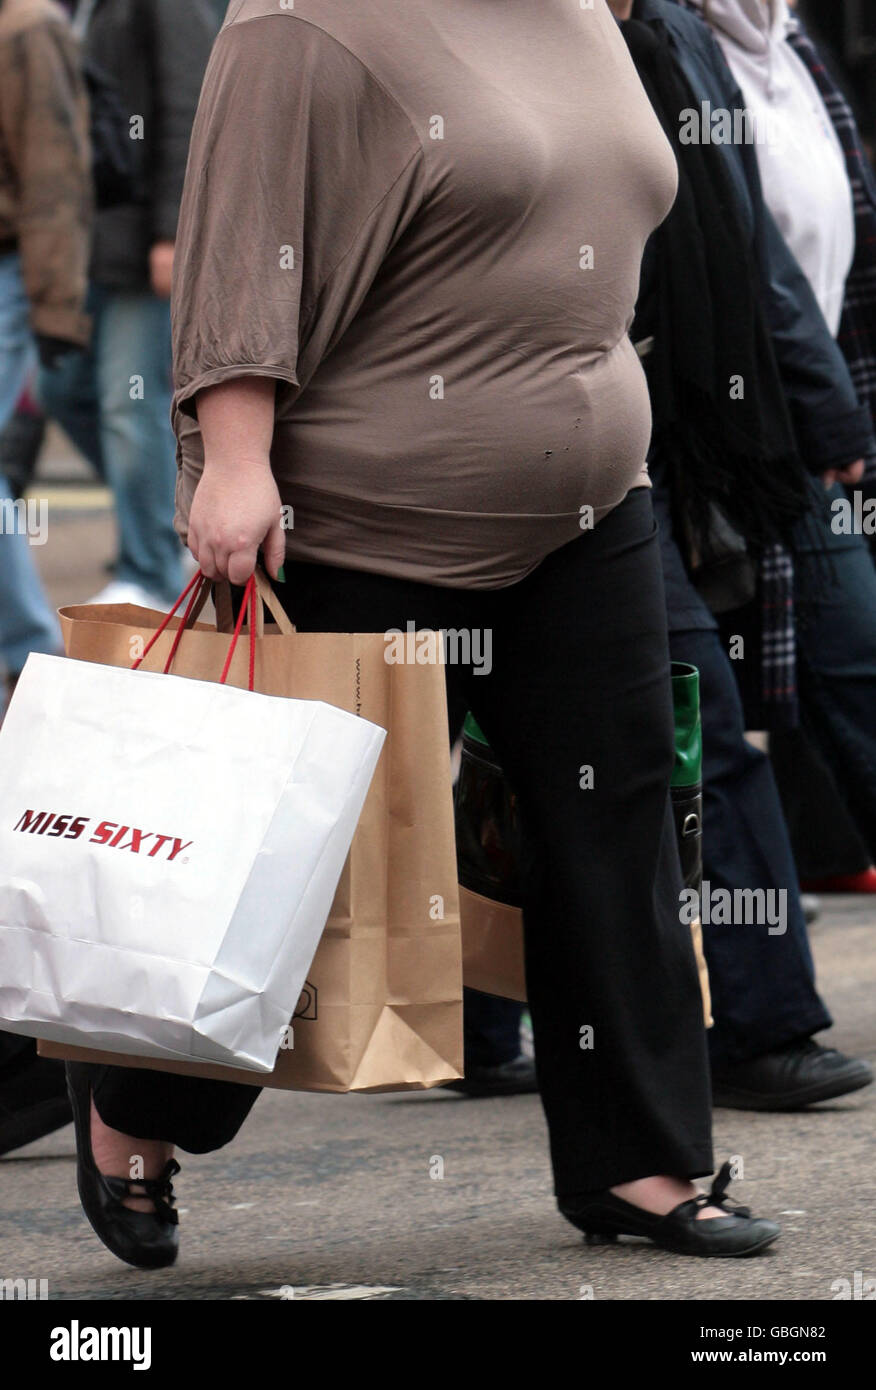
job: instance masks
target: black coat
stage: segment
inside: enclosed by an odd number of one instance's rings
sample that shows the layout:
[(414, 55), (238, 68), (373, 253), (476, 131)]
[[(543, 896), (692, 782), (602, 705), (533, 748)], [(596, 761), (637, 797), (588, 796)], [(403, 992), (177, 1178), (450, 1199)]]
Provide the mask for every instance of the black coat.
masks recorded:
[[(829, 331), (805, 275), (781, 235), (763, 199), (756, 154), (752, 144), (727, 144), (720, 146), (738, 196), (738, 210), (751, 237), (751, 246), (762, 273), (763, 304), (802, 460), (812, 474), (847, 465), (876, 451), (869, 411), (857, 397), (845, 357)], [(638, 0), (637, 10), (644, 22), (666, 26), (676, 57), (698, 102), (710, 102), (712, 109), (745, 109), (745, 100), (712, 33), (701, 18), (666, 0)]]
[(137, 171), (137, 200), (101, 211), (96, 219), (91, 278), (101, 284), (118, 289), (141, 289), (149, 284), (148, 252), (155, 241), (174, 238), (192, 125), (202, 80), (218, 23), (209, 0), (96, 0), (84, 39), (85, 52), (116, 82), (118, 96), (134, 137)]

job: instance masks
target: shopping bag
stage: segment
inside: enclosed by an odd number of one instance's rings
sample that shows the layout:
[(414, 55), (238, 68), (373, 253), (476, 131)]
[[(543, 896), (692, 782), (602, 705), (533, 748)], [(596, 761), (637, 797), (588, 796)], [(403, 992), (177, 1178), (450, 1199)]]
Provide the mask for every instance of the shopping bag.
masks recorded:
[[(461, 762), (455, 797), (455, 812), (460, 888), (464, 984), (480, 991), (525, 1002), (526, 998), (523, 939), (522, 886), (526, 841), (521, 829), (516, 797), (476, 721), (469, 713), (464, 724)], [(672, 662), (672, 686), (675, 723), (675, 761), (670, 792), (685, 887), (699, 889), (702, 869), (702, 750), (698, 674), (696, 667)], [(710, 989), (699, 916), (690, 924), (706, 1027), (712, 1026)]]
[[(386, 728), (387, 735), (322, 937), (270, 1074), (258, 1078), (259, 1084), (280, 1089), (332, 1092), (419, 1089), (460, 1077), (462, 1070), (461, 944), (444, 674), (442, 665), (387, 664), (384, 634), (297, 634), (263, 574), (256, 572), (257, 588), (274, 620), (261, 627), (255, 643), (254, 689), (270, 695), (322, 700)], [(166, 615), (123, 605), (62, 608), (61, 623), (68, 654), (84, 661), (128, 665)], [(229, 641), (215, 626), (197, 621), (180, 641), (172, 669), (197, 680), (218, 680)], [(131, 1067), (160, 1065), (162, 1070), (247, 1082), (253, 1075), (203, 1064), (157, 1063), (148, 1059), (108, 1055), (41, 1042), (41, 1055), (107, 1061)], [(178, 625), (174, 618), (143, 663), (158, 668), (167, 659)], [(246, 654), (240, 643), (227, 671), (229, 684), (247, 685)]]
[(50, 656), (30, 655), (0, 734), (0, 1020), (13, 1031), (161, 1059), (202, 1059), (264, 1073), (271, 1070), (322, 932), (385, 735), (381, 728), (322, 702), (279, 698), (154, 672), (117, 669)]

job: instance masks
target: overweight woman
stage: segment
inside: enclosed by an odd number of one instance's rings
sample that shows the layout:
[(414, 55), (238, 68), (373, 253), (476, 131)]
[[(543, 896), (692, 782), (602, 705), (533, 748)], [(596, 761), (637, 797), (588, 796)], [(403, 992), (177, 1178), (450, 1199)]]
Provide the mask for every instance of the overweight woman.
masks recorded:
[[(261, 550), (272, 575), (283, 564), (290, 611), (300, 630), (381, 631), (406, 625), (491, 631), (493, 665), (488, 676), (448, 666), (448, 679), (473, 711), (518, 793), (538, 861), (525, 910), (528, 990), (559, 1210), (594, 1240), (634, 1232), (680, 1254), (748, 1255), (774, 1241), (779, 1227), (727, 1202), (727, 1167), (705, 1196), (690, 1180), (712, 1172), (709, 1077), (700, 997), (688, 926), (679, 919), (681, 880), (668, 797), (674, 731), (661, 568), (644, 462), (651, 430), (647, 386), (629, 336), (644, 242), (674, 201), (676, 165), (604, 0), (587, 9), (563, 0), (303, 0), (289, 11), (270, 0), (232, 2), (207, 73), (192, 140), (174, 269), (175, 425), (179, 440), (178, 528), (206, 575), (242, 584)], [(234, 1137), (258, 1090), (109, 1068), (74, 1069), (81, 1146), (95, 1185), (126, 1171), (128, 1154), (142, 1154), (151, 1186), (114, 1187), (95, 1229), (125, 1259), (167, 1263), (174, 1257), (171, 1145), (202, 1152)], [(294, 527), (282, 528), (282, 507), (294, 508)]]

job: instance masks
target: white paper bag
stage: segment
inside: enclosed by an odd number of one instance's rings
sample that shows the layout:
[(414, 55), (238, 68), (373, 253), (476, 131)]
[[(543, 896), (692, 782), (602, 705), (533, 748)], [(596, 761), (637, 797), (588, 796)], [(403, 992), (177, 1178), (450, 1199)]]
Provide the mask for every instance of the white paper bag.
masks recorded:
[(57, 1041), (158, 1058), (211, 1061), (263, 1072), (271, 1070), (321, 935), (385, 735), (377, 725), (321, 702), (271, 697), (210, 682), (31, 654), (0, 732), (0, 1028)]

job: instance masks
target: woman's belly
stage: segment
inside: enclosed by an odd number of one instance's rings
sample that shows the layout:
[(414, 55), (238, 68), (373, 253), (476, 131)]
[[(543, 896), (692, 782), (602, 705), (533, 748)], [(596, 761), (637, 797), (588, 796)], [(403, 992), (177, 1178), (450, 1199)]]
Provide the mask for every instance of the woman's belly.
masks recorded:
[(411, 375), (370, 382), (360, 368), (354, 383), (323, 371), (277, 423), (271, 458), (283, 501), (293, 509), (287, 549), (296, 558), (418, 577), (426, 582), (496, 588), (520, 579), (550, 552), (594, 526), (634, 485), (646, 483), (645, 463), (652, 424), (646, 382), (636, 353), (626, 336), (610, 351), (571, 361), (569, 353), (542, 353), (540, 359), (514, 352), (498, 354), (478, 374), (430, 375), (419, 392), (411, 390)]

